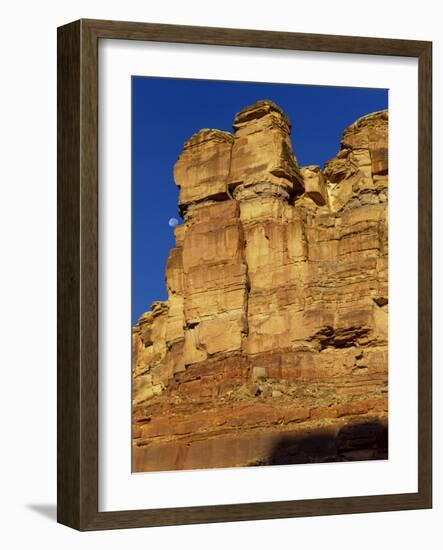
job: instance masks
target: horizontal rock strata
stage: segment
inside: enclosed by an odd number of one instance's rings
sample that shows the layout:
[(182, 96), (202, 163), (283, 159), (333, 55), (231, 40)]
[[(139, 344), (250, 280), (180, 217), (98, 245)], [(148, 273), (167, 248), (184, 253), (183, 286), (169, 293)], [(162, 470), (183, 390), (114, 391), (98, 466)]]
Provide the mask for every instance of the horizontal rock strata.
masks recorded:
[(260, 101), (236, 114), (233, 134), (205, 128), (187, 141), (173, 171), (179, 190), (179, 210), (185, 222), (175, 228), (176, 247), (170, 251), (166, 268), (167, 302), (155, 302), (133, 328), (133, 471), (148, 471), (387, 458), (387, 339), (388, 317), (387, 224), (388, 171), (387, 156), (388, 117), (386, 110), (360, 118), (344, 131), (339, 153), (321, 169), (317, 166), (299, 167), (290, 142), (290, 123), (284, 112), (270, 101)]

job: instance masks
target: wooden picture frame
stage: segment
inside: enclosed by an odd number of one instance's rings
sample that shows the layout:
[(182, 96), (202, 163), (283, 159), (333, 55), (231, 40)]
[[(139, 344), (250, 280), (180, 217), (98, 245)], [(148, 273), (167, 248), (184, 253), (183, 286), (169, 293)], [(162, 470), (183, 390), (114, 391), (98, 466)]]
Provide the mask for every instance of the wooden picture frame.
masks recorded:
[[(58, 505), (58, 522), (80, 530), (91, 530), (250, 520), (430, 508), (432, 504), (432, 373), (431, 369), (432, 341), (432, 222), (431, 217), (432, 195), (431, 179), (432, 161), (432, 43), (420, 41), (307, 34), (92, 20), (80, 20), (58, 28)], [(419, 119), (418, 214), (419, 218), (418, 389), (418, 492), (412, 493), (287, 501), (106, 512), (98, 512), (98, 183), (98, 43), (100, 39), (115, 39), (245, 47), (410, 57), (418, 58)]]

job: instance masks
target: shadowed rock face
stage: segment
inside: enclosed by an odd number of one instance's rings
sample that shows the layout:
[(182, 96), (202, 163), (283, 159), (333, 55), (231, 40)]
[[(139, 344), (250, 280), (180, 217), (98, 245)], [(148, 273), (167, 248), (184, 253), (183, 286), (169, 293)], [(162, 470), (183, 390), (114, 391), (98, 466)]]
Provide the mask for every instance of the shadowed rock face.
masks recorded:
[(270, 101), (260, 101), (236, 114), (233, 133), (204, 129), (187, 141), (173, 171), (180, 190), (179, 207), (186, 223), (175, 228), (176, 247), (170, 251), (166, 269), (168, 301), (154, 303), (133, 328), (133, 471), (144, 471), (387, 458), (387, 194), (388, 178), (387, 149), (388, 117), (385, 111), (364, 116), (345, 130), (338, 154), (321, 170), (318, 166), (299, 167), (290, 143), (290, 122), (282, 110)]

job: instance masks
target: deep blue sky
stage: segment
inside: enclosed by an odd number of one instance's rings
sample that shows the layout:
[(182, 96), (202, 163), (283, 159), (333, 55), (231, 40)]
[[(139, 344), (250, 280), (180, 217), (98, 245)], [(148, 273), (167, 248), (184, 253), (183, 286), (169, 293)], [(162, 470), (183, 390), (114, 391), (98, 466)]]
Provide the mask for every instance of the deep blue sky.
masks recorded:
[(314, 164), (322, 165), (337, 153), (342, 132), (355, 119), (370, 112), (388, 108), (388, 91), (379, 89), (346, 88), (282, 84), (271, 84), (143, 77), (132, 77), (132, 319), (134, 324), (141, 314), (149, 309), (153, 301), (166, 299), (165, 268), (168, 253), (175, 243), (173, 229), (167, 223), (173, 216), (181, 221), (177, 211), (178, 190), (173, 181), (173, 167), (186, 139), (203, 127), (232, 131), (232, 122), (236, 112), (259, 99), (271, 99), (286, 112), (292, 123), (292, 145), (300, 166)]

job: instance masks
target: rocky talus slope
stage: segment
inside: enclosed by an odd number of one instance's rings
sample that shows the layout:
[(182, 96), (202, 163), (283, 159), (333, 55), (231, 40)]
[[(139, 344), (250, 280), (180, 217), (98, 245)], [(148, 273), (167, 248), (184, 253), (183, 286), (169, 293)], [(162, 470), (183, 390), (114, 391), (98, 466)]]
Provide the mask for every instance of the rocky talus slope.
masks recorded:
[(179, 209), (185, 223), (175, 228), (176, 246), (170, 251), (166, 269), (167, 301), (154, 303), (133, 328), (133, 471), (145, 471), (387, 458), (387, 330), (388, 326), (387, 215), (388, 164), (387, 159), (388, 112), (376, 112), (358, 119), (344, 131), (338, 154), (322, 169), (318, 166), (299, 167), (290, 140), (291, 123), (280, 108), (266, 99), (244, 109), (234, 117), (234, 134), (205, 128), (187, 140), (174, 168), (174, 179), (180, 190)]

